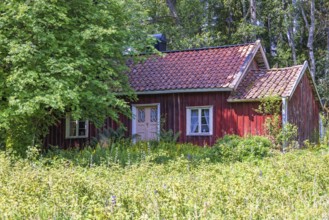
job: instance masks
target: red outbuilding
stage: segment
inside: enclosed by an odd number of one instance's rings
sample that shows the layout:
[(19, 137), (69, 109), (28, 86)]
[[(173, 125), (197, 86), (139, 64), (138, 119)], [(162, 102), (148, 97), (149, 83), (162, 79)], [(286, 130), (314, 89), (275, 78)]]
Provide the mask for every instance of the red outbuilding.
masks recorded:
[[(163, 121), (164, 130), (172, 129), (175, 133), (180, 132), (179, 142), (188, 142), (199, 145), (213, 145), (216, 140), (226, 134), (249, 135), (264, 135), (266, 131), (264, 124), (266, 118), (271, 116), (262, 114), (256, 111), (262, 99), (269, 96), (281, 97), (282, 105), (280, 114), (283, 125), (288, 122), (296, 125), (298, 129), (298, 140), (301, 145), (305, 139), (317, 141), (319, 137), (320, 127), (320, 120), (319, 113), (322, 109), (320, 98), (306, 61), (303, 65), (281, 68), (270, 68), (261, 43), (257, 41), (254, 43), (177, 51), (165, 51), (162, 56), (155, 55), (148, 57), (146, 61), (132, 65), (131, 70), (128, 74), (131, 86), (136, 92), (139, 101), (131, 103), (132, 115), (131, 119), (122, 116), (120, 119), (127, 128), (127, 136), (137, 139), (146, 140), (156, 139), (160, 132), (160, 121)], [(98, 134), (99, 130), (87, 121), (77, 121), (68, 118), (51, 129), (45, 141), (45, 145), (57, 145), (63, 148), (85, 144)], [(109, 118), (104, 124), (105, 128), (115, 128), (116, 124)]]

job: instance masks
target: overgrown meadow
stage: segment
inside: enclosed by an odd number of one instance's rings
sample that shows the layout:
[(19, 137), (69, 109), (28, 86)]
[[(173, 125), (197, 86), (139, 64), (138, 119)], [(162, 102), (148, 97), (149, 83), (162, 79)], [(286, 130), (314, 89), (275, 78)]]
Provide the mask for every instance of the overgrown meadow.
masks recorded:
[(113, 143), (109, 146), (65, 151), (55, 149), (45, 154), (41, 154), (34, 148), (29, 149), (26, 159), (18, 158), (7, 152), (0, 152), (0, 213), (2, 219), (329, 219), (329, 149), (325, 147), (314, 149), (292, 151), (284, 154), (273, 150), (265, 138), (257, 137), (242, 139), (231, 135), (217, 142), (215, 148), (203, 148), (190, 145), (167, 143), (141, 143), (134, 145), (124, 142)]

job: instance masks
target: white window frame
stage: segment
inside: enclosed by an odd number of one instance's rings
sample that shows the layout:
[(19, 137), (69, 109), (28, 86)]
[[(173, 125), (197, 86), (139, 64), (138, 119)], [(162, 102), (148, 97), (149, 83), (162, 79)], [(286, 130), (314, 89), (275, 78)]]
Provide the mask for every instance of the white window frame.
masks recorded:
[[(79, 138), (87, 138), (89, 134), (89, 121), (87, 120), (71, 120), (71, 118), (70, 114), (67, 114), (66, 117), (66, 129), (65, 131), (66, 135), (66, 139)], [(79, 122), (81, 122), (81, 121), (85, 122), (85, 135), (79, 135), (79, 131), (78, 126), (79, 126)], [(74, 136), (70, 135), (70, 129), (71, 121), (75, 121), (76, 127), (76, 134)]]
[[(186, 108), (186, 135), (189, 136), (208, 136), (213, 135), (213, 106), (189, 106), (187, 107)], [(201, 110), (204, 109), (208, 109), (209, 111), (209, 132), (202, 132), (201, 129)], [(191, 110), (198, 110), (198, 114), (199, 120), (198, 118), (199, 123), (199, 127), (198, 125), (199, 131), (196, 133), (192, 133), (191, 130)]]

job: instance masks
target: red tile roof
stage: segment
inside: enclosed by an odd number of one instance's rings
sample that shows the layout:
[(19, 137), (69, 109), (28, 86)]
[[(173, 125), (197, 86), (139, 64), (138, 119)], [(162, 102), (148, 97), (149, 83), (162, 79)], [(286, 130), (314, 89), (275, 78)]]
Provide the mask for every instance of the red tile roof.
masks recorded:
[(245, 100), (253, 100), (263, 98), (267, 96), (275, 96), (286, 97), (291, 95), (293, 89), (296, 82), (297, 82), (298, 78), (301, 73), (304, 66), (300, 65), (286, 68), (273, 69), (267, 70), (252, 70), (247, 73), (240, 83), (236, 91), (231, 94), (228, 100), (230, 101)]
[(144, 62), (134, 65), (129, 73), (129, 83), (136, 92), (174, 90), (201, 89), (229, 88), (229, 86), (237, 76), (241, 69), (248, 60), (249, 57), (255, 47), (256, 43), (249, 43), (251, 44), (238, 45), (222, 47), (191, 50), (179, 51), (165, 52), (163, 57), (157, 56), (151, 56)]

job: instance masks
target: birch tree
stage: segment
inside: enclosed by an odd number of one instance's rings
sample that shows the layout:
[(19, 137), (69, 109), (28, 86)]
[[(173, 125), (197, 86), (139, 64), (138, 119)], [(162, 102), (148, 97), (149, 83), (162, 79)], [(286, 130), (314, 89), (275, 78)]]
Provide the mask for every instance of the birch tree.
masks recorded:
[(316, 69), (315, 65), (314, 46), (314, 42), (315, 24), (315, 0), (310, 0), (310, 11), (309, 15), (310, 19), (310, 24), (309, 22), (305, 12), (304, 7), (300, 7), (301, 11), (305, 24), (306, 27), (308, 31), (308, 34), (307, 47), (309, 51), (310, 67), (311, 73), (314, 78), (315, 76)]

